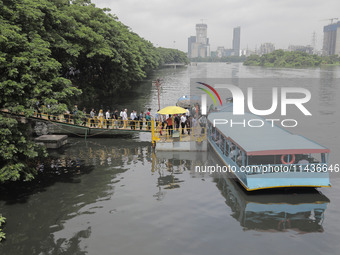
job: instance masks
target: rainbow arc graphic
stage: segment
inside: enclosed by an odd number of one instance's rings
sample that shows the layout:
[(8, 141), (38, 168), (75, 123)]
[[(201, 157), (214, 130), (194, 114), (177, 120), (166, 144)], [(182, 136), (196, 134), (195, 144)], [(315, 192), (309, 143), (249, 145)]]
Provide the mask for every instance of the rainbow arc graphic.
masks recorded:
[[(216, 90), (210, 85), (207, 84), (202, 82), (196, 82), (199, 84), (204, 86), (208, 88), (215, 94), (219, 101), (222, 107), (222, 102), (220, 97)], [(214, 96), (213, 95), (210, 91), (204, 88), (198, 87), (197, 88), (203, 91), (209, 95), (212, 99), (215, 105), (216, 108), (217, 104), (217, 103)]]

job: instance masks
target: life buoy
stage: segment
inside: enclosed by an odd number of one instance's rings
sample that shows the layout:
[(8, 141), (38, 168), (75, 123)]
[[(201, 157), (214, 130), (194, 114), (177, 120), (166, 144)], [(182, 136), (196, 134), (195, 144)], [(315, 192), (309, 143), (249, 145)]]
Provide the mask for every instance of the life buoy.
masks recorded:
[[(284, 158), (286, 158), (284, 157), (289, 155), (287, 154), (285, 154), (281, 156), (281, 162), (284, 164), (288, 164), (285, 160)], [(295, 155), (293, 154), (291, 154), (292, 158), (290, 162), (289, 163), (289, 164), (293, 164), (295, 161)]]

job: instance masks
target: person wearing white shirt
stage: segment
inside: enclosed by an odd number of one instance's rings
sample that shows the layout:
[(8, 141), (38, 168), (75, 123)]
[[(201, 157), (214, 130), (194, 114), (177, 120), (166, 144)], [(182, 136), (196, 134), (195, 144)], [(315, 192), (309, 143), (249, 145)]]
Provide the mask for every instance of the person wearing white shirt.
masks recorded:
[(181, 117), (181, 122), (182, 134), (184, 134), (184, 129), (186, 124), (186, 120), (187, 120), (185, 115), (184, 113)]
[(131, 123), (131, 129), (135, 129), (136, 124), (135, 119), (136, 121), (137, 117), (135, 110), (133, 110), (130, 115)]
[(107, 110), (105, 114), (106, 123), (106, 127), (109, 128), (110, 116), (110, 110)]
[(127, 124), (128, 117), (127, 113), (127, 109), (126, 108), (122, 114), (122, 118), (124, 123), (124, 128), (126, 128)]

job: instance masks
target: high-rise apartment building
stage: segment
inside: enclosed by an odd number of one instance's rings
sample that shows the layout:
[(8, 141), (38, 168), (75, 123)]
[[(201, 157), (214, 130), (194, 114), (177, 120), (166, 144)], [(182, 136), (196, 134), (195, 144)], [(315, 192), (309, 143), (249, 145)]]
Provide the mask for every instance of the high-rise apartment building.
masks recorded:
[(240, 56), (240, 27), (237, 27), (233, 29), (233, 40), (232, 44), (235, 57), (236, 56)]
[(324, 27), (323, 32), (324, 30), (323, 50), (323, 55), (340, 55), (340, 20), (339, 22), (325, 26)]
[(196, 24), (196, 36), (190, 36), (188, 39), (188, 57), (191, 58), (195, 58), (200, 57), (204, 58), (210, 56), (210, 51), (209, 38), (207, 38), (207, 24)]

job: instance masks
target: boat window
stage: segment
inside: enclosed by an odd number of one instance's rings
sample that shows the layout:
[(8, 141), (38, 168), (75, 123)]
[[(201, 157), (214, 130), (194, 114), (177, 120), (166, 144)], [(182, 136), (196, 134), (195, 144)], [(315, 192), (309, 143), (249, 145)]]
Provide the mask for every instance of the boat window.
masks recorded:
[(221, 135), (220, 144), (219, 142), (219, 147), (223, 153), (224, 155), (224, 148), (225, 140), (224, 136)]
[(324, 161), (326, 160), (322, 161), (322, 155), (320, 154), (290, 154), (288, 160), (288, 155), (273, 155), (253, 156), (249, 156), (248, 161), (248, 165), (272, 164), (274, 165), (277, 164), (285, 164), (289, 162), (287, 162), (289, 159), (290, 164), (299, 164), (303, 165), (308, 164), (314, 164), (322, 162), (326, 162)]
[(274, 164), (272, 165), (278, 164), (282, 164), (280, 158), (281, 160), (281, 155), (265, 155), (263, 156), (249, 156), (248, 159), (248, 165), (253, 165), (270, 164)]
[(295, 157), (295, 163), (298, 164), (313, 164), (323, 162), (325, 163), (325, 160), (322, 160), (322, 155), (320, 154), (296, 154)]
[(244, 155), (240, 149), (238, 152), (237, 161), (238, 162), (236, 162), (238, 166), (242, 166), (243, 164), (243, 159)]
[(236, 148), (235, 144), (231, 143), (231, 145), (229, 157), (234, 161), (236, 161), (237, 152), (237, 148)]
[(226, 143), (226, 148), (224, 153), (227, 157), (229, 154), (229, 142), (231, 142), (227, 140)]
[(212, 134), (212, 138), (215, 142), (217, 139), (216, 132), (216, 128), (214, 127), (212, 127), (212, 132), (211, 136)]

